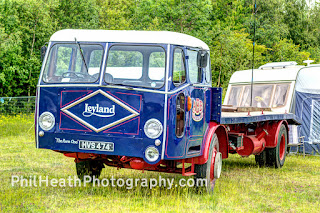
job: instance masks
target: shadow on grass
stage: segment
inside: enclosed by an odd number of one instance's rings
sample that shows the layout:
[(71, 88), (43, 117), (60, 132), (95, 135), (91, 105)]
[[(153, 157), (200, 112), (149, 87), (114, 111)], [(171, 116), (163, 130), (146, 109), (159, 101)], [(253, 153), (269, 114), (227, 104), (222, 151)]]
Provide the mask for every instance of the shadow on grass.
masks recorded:
[(230, 168), (228, 169), (237, 168), (251, 168), (256, 167), (254, 168), (259, 168), (255, 161), (254, 156), (246, 157), (242, 157), (237, 155), (233, 155), (229, 154), (229, 158), (224, 160), (223, 161), (223, 168)]

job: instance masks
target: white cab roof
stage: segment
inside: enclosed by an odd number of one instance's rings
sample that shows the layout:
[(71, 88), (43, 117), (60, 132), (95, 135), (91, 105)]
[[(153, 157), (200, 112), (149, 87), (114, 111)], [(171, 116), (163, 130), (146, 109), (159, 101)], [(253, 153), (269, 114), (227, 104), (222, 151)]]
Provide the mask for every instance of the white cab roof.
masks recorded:
[[(290, 66), (290, 67), (278, 69), (254, 69), (253, 76), (253, 81), (257, 83), (260, 82), (269, 82), (290, 81), (295, 81), (297, 77), (297, 75), (300, 69), (306, 66)], [(237, 71), (232, 75), (230, 80), (229, 83), (232, 84), (243, 83), (247, 83), (251, 82), (252, 76), (252, 71), (251, 69), (249, 70)]]
[(51, 36), (50, 41), (59, 41), (66, 42), (75, 41), (75, 37), (77, 41), (86, 42), (109, 42), (132, 43), (141, 43), (168, 44), (181, 45), (181, 46), (198, 47), (207, 50), (210, 48), (201, 40), (191, 36), (185, 34), (173, 32), (165, 31), (136, 31), (114, 30), (82, 30), (66, 29), (58, 31)]

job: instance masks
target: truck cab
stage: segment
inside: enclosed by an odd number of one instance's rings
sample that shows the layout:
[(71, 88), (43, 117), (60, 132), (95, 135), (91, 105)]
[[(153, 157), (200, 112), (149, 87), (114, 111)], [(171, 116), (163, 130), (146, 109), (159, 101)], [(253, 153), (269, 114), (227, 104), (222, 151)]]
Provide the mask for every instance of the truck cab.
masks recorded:
[[(99, 176), (104, 165), (135, 169), (180, 173), (184, 175), (196, 175), (207, 179), (209, 183), (208, 189), (212, 189), (212, 184), (220, 175), (222, 158), (227, 158), (228, 154), (227, 134), (224, 126), (219, 124), (221, 108), (221, 88), (212, 88), (209, 51), (208, 46), (200, 40), (188, 35), (170, 32), (89, 30), (61, 30), (52, 35), (45, 55), (37, 89), (36, 118), (36, 148), (50, 149), (62, 153), (66, 156), (75, 158), (78, 176), (89, 175)], [(196, 172), (208, 169), (208, 172)], [(191, 166), (184, 165), (189, 162)]]

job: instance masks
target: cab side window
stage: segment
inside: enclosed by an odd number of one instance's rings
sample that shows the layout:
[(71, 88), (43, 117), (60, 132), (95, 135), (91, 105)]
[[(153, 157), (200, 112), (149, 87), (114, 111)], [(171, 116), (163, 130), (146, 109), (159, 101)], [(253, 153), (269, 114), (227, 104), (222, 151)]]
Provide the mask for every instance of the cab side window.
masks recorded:
[(185, 58), (183, 50), (181, 48), (177, 48), (174, 50), (173, 67), (173, 82), (175, 86), (179, 86), (180, 85), (186, 81), (186, 75), (185, 62)]
[(176, 103), (176, 127), (175, 132), (177, 137), (179, 138), (183, 137), (184, 133), (185, 125), (185, 97), (183, 93), (181, 93), (177, 96)]
[(188, 57), (189, 57), (188, 61), (189, 73), (189, 78), (191, 83), (201, 83), (202, 81), (201, 69), (197, 66), (197, 59), (198, 51), (192, 50), (187, 50)]

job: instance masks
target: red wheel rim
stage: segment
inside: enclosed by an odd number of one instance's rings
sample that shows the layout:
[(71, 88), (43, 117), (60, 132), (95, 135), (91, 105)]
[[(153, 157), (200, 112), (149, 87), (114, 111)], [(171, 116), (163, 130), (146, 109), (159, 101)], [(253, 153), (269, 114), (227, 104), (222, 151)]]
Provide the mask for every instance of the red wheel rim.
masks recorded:
[(279, 152), (280, 156), (280, 160), (283, 160), (285, 155), (285, 148), (286, 142), (284, 134), (282, 134), (280, 144), (280, 154)]

